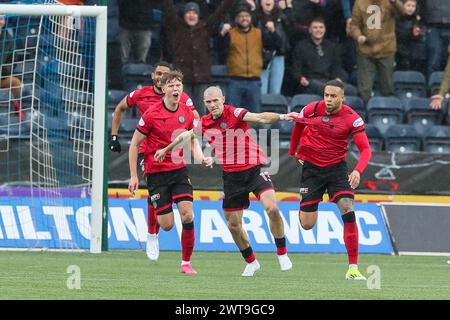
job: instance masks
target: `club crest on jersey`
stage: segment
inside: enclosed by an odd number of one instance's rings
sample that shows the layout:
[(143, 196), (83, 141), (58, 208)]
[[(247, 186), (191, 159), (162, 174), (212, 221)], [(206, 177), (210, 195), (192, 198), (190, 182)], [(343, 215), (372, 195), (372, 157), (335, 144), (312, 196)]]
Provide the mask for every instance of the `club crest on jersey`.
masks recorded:
[(185, 121), (185, 120), (184, 116), (179, 116), (179, 121), (180, 123), (184, 123)]
[(227, 124), (225, 122), (221, 122), (220, 125), (220, 126), (222, 129), (226, 129), (227, 128)]
[(322, 119), (323, 122), (329, 122), (330, 120), (331, 119), (327, 116), (324, 116)]
[(186, 105), (186, 106), (191, 107), (193, 106), (193, 102), (191, 98), (189, 98), (188, 100), (187, 98)]

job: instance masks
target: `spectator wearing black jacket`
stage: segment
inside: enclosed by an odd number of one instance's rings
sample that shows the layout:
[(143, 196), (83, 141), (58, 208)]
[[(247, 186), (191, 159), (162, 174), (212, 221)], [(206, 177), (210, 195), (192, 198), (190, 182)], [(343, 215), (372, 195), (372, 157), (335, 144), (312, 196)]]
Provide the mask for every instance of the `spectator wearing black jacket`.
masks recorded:
[(404, 2), (405, 10), (405, 14), (397, 18), (396, 25), (396, 29), (398, 45), (396, 57), (397, 67), (398, 70), (414, 70), (424, 72), (423, 66), (426, 65), (426, 46), (424, 33), (425, 31), (421, 17), (416, 12), (417, 4), (417, 0), (408, 0)]
[(210, 40), (211, 36), (218, 27), (219, 22), (223, 20), (230, 7), (234, 4), (235, 0), (224, 0), (216, 10), (205, 19), (200, 19), (200, 8), (196, 2), (189, 2), (185, 4), (182, 18), (178, 16), (174, 5), (173, 0), (164, 0), (164, 5), (166, 16), (166, 25), (173, 33), (173, 39), (171, 39), (174, 45), (174, 66), (180, 69), (184, 75), (184, 89), (194, 101), (194, 105), (198, 106), (198, 111), (203, 115), (206, 111), (203, 105), (203, 93), (211, 79)]
[[(123, 0), (118, 0), (119, 12), (119, 25), (121, 28), (119, 39), (121, 51), (121, 60), (122, 64), (131, 63), (146, 63), (148, 53), (151, 43), (151, 34), (152, 12), (153, 7), (152, 0), (135, 0), (131, 1)], [(134, 60), (130, 59), (132, 53), (134, 56)]]
[(450, 43), (450, 5), (449, 0), (421, 0), (419, 3), (421, 11), (419, 13), (427, 27), (426, 37), (427, 47), (427, 70), (428, 76), (435, 71), (439, 71), (444, 70), (447, 53), (447, 48)]
[(315, 17), (320, 16), (321, 11), (326, 5), (326, 0), (293, 0), (293, 6), (294, 24), (289, 33), (289, 36), (292, 47), (293, 46), (300, 41), (308, 37), (308, 32), (310, 24)]
[[(342, 67), (340, 52), (338, 45), (324, 38), (326, 30), (324, 20), (319, 17), (312, 20), (309, 31), (311, 37), (298, 43), (294, 50), (293, 57), (293, 66), (292, 70), (293, 76), (298, 85), (297, 92), (301, 93), (316, 94), (322, 96), (327, 81), (337, 79), (343, 81), (347, 81), (347, 76)], [(346, 95), (357, 95), (357, 91), (355, 87), (349, 84), (345, 84), (345, 89)]]

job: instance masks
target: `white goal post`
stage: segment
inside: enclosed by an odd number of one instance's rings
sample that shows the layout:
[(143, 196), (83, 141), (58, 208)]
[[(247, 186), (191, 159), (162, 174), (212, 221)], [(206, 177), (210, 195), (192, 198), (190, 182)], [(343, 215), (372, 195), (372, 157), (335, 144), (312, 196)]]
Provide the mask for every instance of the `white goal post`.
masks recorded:
[(104, 158), (105, 160), (105, 125), (106, 109), (105, 105), (106, 85), (107, 81), (106, 76), (107, 72), (106, 67), (107, 58), (106, 54), (107, 48), (107, 6), (76, 6), (31, 4), (27, 5), (0, 4), (0, 15), (52, 16), (95, 17), (96, 21), (95, 34), (95, 74), (93, 101), (94, 112), (93, 123), (92, 164), (91, 204), (92, 208), (91, 219), (91, 224), (90, 253), (100, 253), (102, 250), (102, 230), (103, 220), (106, 216), (106, 205), (104, 197), (104, 190), (108, 187), (104, 185), (105, 177)]

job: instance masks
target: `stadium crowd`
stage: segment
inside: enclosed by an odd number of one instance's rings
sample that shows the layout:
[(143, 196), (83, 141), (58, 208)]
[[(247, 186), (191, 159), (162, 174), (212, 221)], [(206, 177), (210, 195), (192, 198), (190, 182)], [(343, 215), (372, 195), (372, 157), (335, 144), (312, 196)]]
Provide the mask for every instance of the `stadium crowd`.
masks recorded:
[[(131, 1), (117, 0), (118, 35), (122, 63), (153, 63), (160, 60), (170, 61), (186, 75), (186, 89), (201, 113), (205, 111), (199, 94), (214, 77), (211, 73), (215, 66), (226, 66), (228, 82), (227, 98), (236, 104), (244, 104), (255, 111), (260, 111), (260, 94), (282, 94), (289, 97), (300, 93), (322, 94), (324, 82), (338, 78), (345, 82), (347, 95), (359, 95), (366, 104), (372, 95), (395, 96), (394, 71), (418, 71), (428, 80), (433, 72), (444, 70), (450, 42), (450, 4), (443, 0), (416, 1), (386, 0), (371, 1), (357, 0), (267, 0), (257, 1), (249, 0), (221, 1), (141, 0)], [(243, 51), (245, 43), (238, 36), (243, 34), (250, 43), (248, 51)], [(380, 10), (375, 7), (366, 12), (370, 5), (377, 5)], [(109, 1), (109, 6), (113, 7), (116, 1)], [(110, 25), (116, 21), (113, 14)]]

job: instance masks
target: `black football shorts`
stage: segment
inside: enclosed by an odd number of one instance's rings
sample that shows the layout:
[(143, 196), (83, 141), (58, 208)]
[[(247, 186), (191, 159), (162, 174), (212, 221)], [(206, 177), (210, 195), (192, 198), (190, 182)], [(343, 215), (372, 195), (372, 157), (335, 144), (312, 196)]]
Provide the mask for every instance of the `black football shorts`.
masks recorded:
[(235, 172), (227, 172), (223, 171), (224, 195), (223, 206), (223, 211), (239, 211), (248, 208), (250, 204), (249, 199), (249, 193), (253, 192), (255, 196), (259, 199), (262, 193), (268, 190), (273, 190), (274, 188), (270, 177), (267, 173), (261, 172), (260, 166), (257, 166), (243, 171)]
[(300, 186), (300, 193), (302, 197), (300, 206), (302, 211), (307, 212), (313, 212), (318, 210), (318, 204), (322, 201), (323, 193), (328, 192), (330, 201), (335, 203), (342, 198), (354, 198), (354, 193), (348, 181), (348, 169), (345, 161), (328, 167), (319, 167), (309, 162), (305, 161), (303, 167)]
[(193, 201), (193, 190), (192, 185), (188, 176), (188, 171), (186, 167), (175, 170), (166, 172), (150, 173), (147, 174), (147, 183), (149, 195), (149, 201), (153, 206), (157, 215), (163, 215), (172, 212), (172, 204), (182, 201)]

